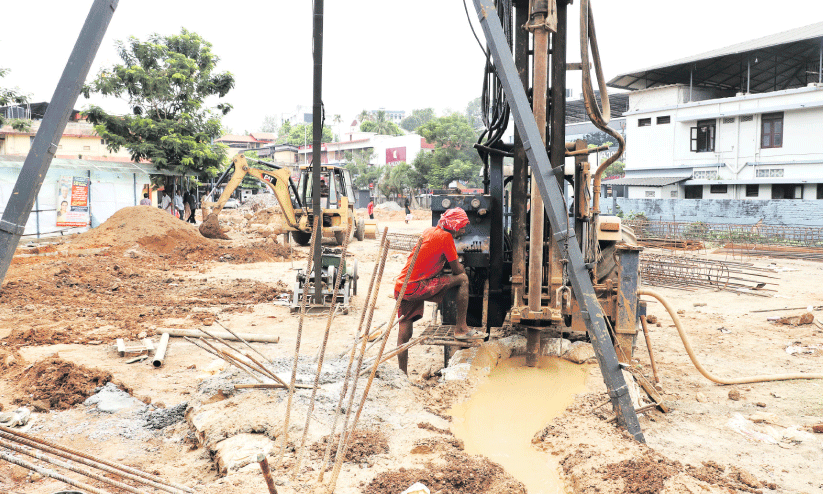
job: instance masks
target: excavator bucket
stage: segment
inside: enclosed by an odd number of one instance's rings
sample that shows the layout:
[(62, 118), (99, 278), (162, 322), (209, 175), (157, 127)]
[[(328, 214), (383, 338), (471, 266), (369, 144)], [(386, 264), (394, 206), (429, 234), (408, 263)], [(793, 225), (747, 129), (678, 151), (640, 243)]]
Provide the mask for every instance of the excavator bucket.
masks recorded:
[(221, 239), (228, 240), (230, 239), (219, 225), (218, 214), (213, 213), (208, 215), (205, 221), (200, 225), (199, 230), (204, 237), (212, 239)]
[(367, 219), (364, 222), (364, 237), (370, 239), (376, 239), (378, 232), (378, 225), (377, 220)]

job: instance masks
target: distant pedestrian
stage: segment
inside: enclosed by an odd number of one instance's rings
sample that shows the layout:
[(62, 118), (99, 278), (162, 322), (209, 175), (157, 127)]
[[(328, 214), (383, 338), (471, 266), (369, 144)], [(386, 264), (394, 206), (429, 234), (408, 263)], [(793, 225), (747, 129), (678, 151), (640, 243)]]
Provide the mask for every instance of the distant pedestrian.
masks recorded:
[(406, 214), (405, 219), (405, 223), (408, 224), (413, 218), (413, 216), (410, 209), (408, 200), (407, 198), (405, 205), (405, 212)]
[(180, 219), (184, 219), (184, 206), (183, 197), (181, 196), (179, 191), (175, 191), (175, 194), (173, 199), (173, 203), (175, 211), (175, 216)]
[(370, 219), (374, 219), (374, 205), (373, 201), (370, 201), (367, 207), (367, 212), (369, 216)]
[(193, 188), (192, 190), (187, 191), (183, 198), (186, 210), (187, 210), (186, 217), (186, 221), (190, 223), (196, 223), (195, 219), (196, 207), (196, 196)]
[(160, 191), (160, 203), (159, 208), (164, 210), (170, 214), (173, 214), (172, 207), (172, 203), (171, 199), (168, 194), (164, 191)]
[(139, 205), (144, 206), (151, 206), (151, 200), (149, 199), (149, 195), (148, 193), (144, 193), (143, 196), (143, 200), (142, 198), (139, 204)]

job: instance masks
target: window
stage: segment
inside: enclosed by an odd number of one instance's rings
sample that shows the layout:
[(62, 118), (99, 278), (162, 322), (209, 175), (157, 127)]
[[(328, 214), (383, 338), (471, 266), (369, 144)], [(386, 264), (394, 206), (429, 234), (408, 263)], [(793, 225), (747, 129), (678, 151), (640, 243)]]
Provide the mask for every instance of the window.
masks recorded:
[(817, 199), (823, 199), (823, 184), (817, 184)]
[(701, 171), (697, 171), (693, 172), (693, 179), (698, 180), (712, 180), (717, 179), (717, 171), (713, 170), (703, 170)]
[(745, 122), (749, 122), (753, 120), (753, 115), (744, 115), (740, 117), (740, 121), (741, 123)]
[(725, 124), (731, 124), (735, 123), (736, 120), (735, 117), (725, 117), (722, 119), (722, 123)]
[(765, 177), (770, 177), (774, 178), (775, 177), (779, 178), (784, 176), (784, 169), (770, 169), (756, 169), (756, 177), (762, 178)]
[(746, 186), (746, 197), (758, 197), (759, 195), (759, 185), (755, 184), (749, 184), (747, 185)]
[(702, 199), (703, 195), (703, 185), (686, 185), (685, 188), (685, 199)]
[(670, 116), (659, 116), (661, 117), (657, 117), (657, 125), (668, 124), (670, 123)]
[(676, 190), (672, 190), (670, 193), (670, 197), (673, 198), (677, 198), (678, 196), (678, 191)]
[(710, 186), (710, 193), (715, 194), (726, 194), (727, 192), (727, 185), (725, 184), (715, 184)]
[(83, 150), (89, 150), (91, 149), (90, 146), (83, 146)]
[(645, 191), (645, 197), (650, 198), (655, 198), (656, 196), (656, 194), (654, 190), (649, 190)]
[(771, 188), (772, 190), (771, 199), (803, 199), (803, 185), (795, 184), (772, 184)]
[(702, 121), (698, 121), (697, 126), (691, 128), (691, 152), (713, 152), (715, 149), (715, 142), (716, 120), (706, 120)]
[(761, 148), (778, 148), (782, 147), (783, 135), (783, 113), (763, 114), (761, 120)]
[(101, 145), (105, 145), (105, 139), (100, 139), (100, 143)]
[(650, 117), (648, 118), (642, 118), (638, 120), (638, 127), (652, 126), (651, 125), (651, 119)]

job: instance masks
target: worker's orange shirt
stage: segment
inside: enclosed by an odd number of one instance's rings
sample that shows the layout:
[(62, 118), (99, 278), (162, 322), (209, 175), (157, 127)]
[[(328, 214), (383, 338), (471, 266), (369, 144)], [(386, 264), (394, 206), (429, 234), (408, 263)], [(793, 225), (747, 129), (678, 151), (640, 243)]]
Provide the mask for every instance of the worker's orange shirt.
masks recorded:
[[(431, 227), (422, 232), (422, 244), (413, 270), (409, 280), (409, 284), (431, 278), (441, 273), (445, 263), (454, 261), (458, 259), (454, 239), (451, 234), (438, 227)], [(399, 294), (413, 256), (413, 252), (409, 255), (406, 265), (401, 272), (396, 281), (395, 292)]]
[(367, 207), (367, 214), (372, 215), (374, 210), (374, 204), (371, 202), (370, 202)]

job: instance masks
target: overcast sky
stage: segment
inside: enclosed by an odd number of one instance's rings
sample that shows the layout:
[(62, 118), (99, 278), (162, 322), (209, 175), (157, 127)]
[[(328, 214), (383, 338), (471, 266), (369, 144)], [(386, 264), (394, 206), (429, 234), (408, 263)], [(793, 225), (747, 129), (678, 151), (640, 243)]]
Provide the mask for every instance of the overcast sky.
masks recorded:
[[(428, 107), (463, 111), (469, 101), (479, 96), (482, 85), (483, 55), (471, 32), (461, 0), (326, 0), (325, 7), (323, 94), (328, 120), (338, 113), (348, 122), (361, 110), (382, 108), (408, 111)], [(182, 26), (198, 33), (213, 44), (213, 50), (221, 59), (217, 69), (233, 72), (237, 86), (223, 99), (235, 106), (223, 122), (237, 133), (257, 130), (266, 115), (276, 115), (312, 103), (312, 2), (308, 0), (241, 0), (218, 2), (179, 0), (121, 0), (89, 75), (120, 61), (114, 50), (114, 41), (134, 36), (144, 39), (151, 33), (177, 34)], [(592, 0), (605, 78), (732, 44), (823, 21), (823, 2), (816, 0), (784, 0), (777, 2), (734, 0), (692, 0), (686, 4), (656, 0)], [(17, 86), (32, 96), (31, 101), (49, 101), (90, 7), (92, 0), (5, 1), (0, 13), (0, 66), (12, 70), (0, 83), (3, 87)], [(569, 62), (580, 61), (577, 33), (579, 1), (570, 6)], [(123, 107), (110, 98), (93, 100), (113, 112)], [(481, 40), (471, 0), (467, 0), (469, 11)], [(81, 96), (75, 107), (82, 110), (89, 102)], [(569, 83), (579, 94), (579, 78), (571, 78)]]

